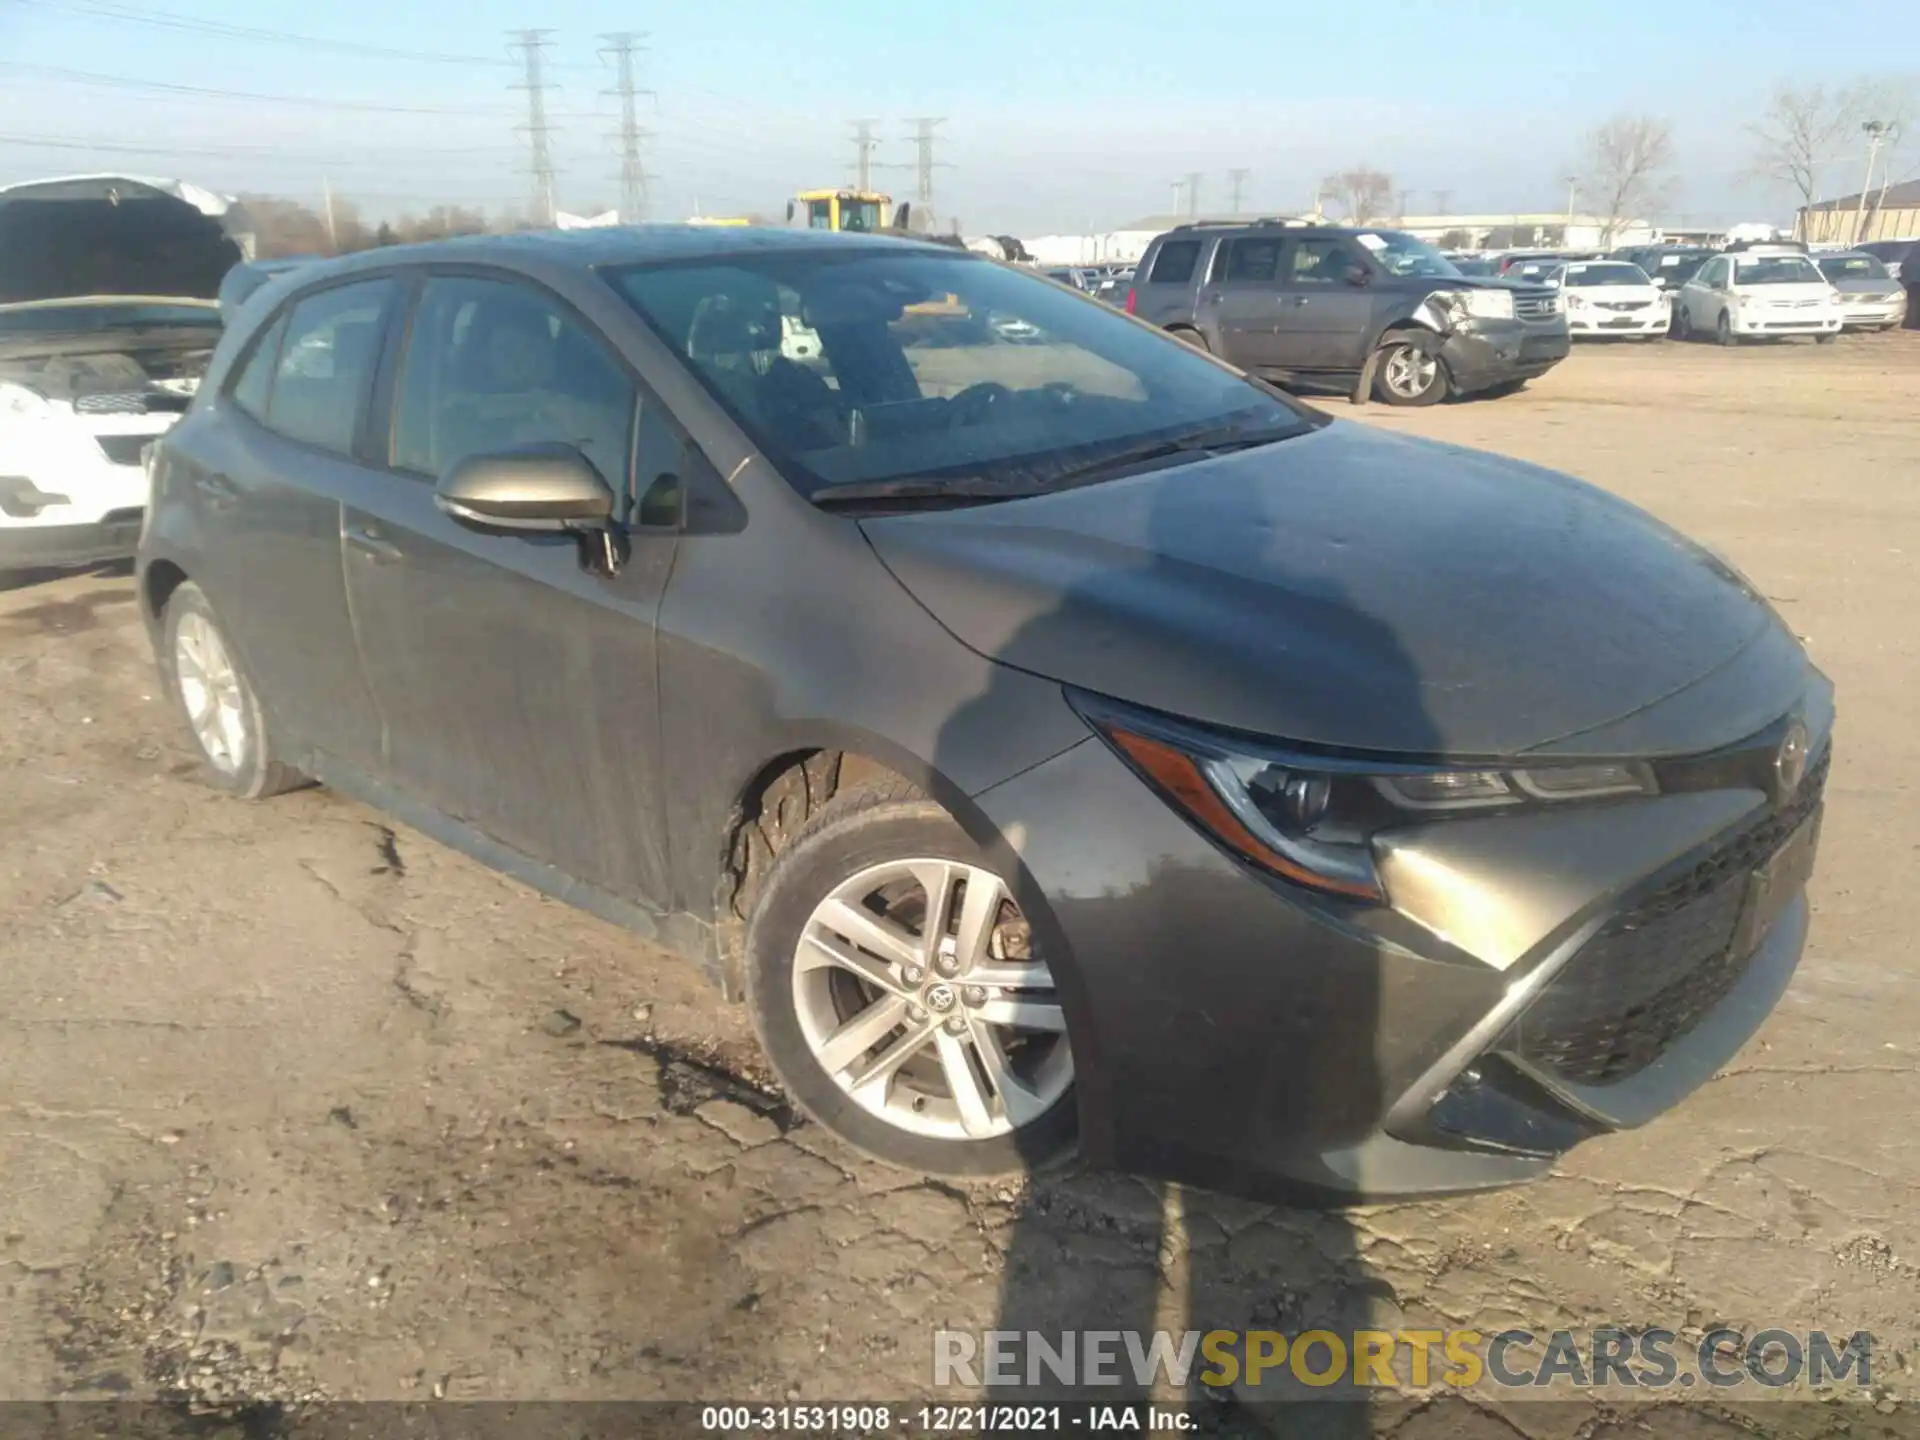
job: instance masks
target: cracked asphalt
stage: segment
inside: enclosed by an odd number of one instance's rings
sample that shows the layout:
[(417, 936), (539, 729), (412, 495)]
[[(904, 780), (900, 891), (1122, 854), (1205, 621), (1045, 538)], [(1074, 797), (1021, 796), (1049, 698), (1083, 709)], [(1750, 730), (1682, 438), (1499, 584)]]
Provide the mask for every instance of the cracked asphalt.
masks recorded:
[[(183, 731), (161, 701), (126, 575), (101, 571), (0, 588), (0, 1399), (155, 1397), (206, 1404), (297, 1399), (897, 1399), (929, 1393), (935, 1328), (1296, 1325), (1335, 1316), (1396, 1328), (1646, 1325), (1871, 1331), (1877, 1339), (1874, 1395), (1840, 1408), (1856, 1435), (1920, 1402), (1911, 1370), (1920, 1318), (1920, 1150), (1912, 1124), (1920, 1003), (1907, 902), (1919, 840), (1920, 731), (1913, 726), (1920, 549), (1920, 333), (1825, 346), (1585, 348), (1521, 396), (1417, 412), (1329, 407), (1364, 422), (1508, 453), (1573, 471), (1641, 503), (1726, 553), (1771, 596), (1839, 684), (1842, 719), (1807, 957), (1781, 1009), (1731, 1067), (1663, 1121), (1577, 1149), (1544, 1182), (1506, 1193), (1330, 1214), (1288, 1211), (1096, 1174), (963, 1190), (861, 1160), (791, 1113), (764, 1072), (744, 1020), (683, 965), (320, 789), (245, 805), (198, 786)], [(1606, 1411), (1516, 1407), (1488, 1434), (1606, 1434)], [(1462, 1415), (1439, 1407), (1399, 1415), (1396, 1434), (1468, 1433)], [(1660, 1434), (1736, 1434), (1704, 1413), (1666, 1417)]]

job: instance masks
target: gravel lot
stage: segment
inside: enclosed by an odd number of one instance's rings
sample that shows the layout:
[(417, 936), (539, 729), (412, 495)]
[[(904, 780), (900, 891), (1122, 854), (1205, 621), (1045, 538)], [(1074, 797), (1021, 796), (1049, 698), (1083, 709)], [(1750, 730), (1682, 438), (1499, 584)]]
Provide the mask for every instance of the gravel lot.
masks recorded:
[[(1907, 1363), (1920, 1327), (1920, 1148), (1910, 1119), (1920, 1033), (1920, 975), (1902, 916), (1920, 837), (1915, 614), (1920, 614), (1920, 332), (1836, 345), (1590, 347), (1519, 396), (1415, 412), (1327, 405), (1358, 420), (1566, 468), (1639, 502), (1731, 556), (1775, 601), (1839, 684), (1843, 715), (1808, 956), (1782, 1008), (1731, 1069), (1654, 1127), (1583, 1147), (1546, 1181), (1516, 1192), (1331, 1215), (1283, 1211), (1101, 1176), (965, 1191), (869, 1165), (793, 1117), (760, 1078), (744, 1022), (677, 963), (321, 790), (248, 806), (204, 791), (157, 687), (125, 575), (55, 577), (0, 592), (0, 1397), (900, 1398), (927, 1392), (935, 1326), (1248, 1325), (1365, 1314), (1394, 1326), (1773, 1325), (1875, 1333), (1883, 1414), (1919, 1391)], [(1543, 1409), (1535, 1433), (1575, 1434), (1575, 1420)], [(1442, 1433), (1433, 1410), (1400, 1431)]]

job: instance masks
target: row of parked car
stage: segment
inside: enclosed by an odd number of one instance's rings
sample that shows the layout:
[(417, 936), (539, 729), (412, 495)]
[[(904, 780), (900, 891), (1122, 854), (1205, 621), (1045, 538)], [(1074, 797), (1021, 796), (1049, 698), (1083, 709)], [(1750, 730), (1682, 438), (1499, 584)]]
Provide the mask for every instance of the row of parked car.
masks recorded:
[(1893, 241), (1815, 253), (1795, 243), (1735, 245), (1724, 251), (1692, 246), (1646, 246), (1603, 252), (1516, 251), (1490, 256), (1450, 256), (1463, 272), (1547, 284), (1563, 292), (1571, 334), (1644, 339), (1710, 337), (1730, 346), (1744, 339), (1804, 334), (1828, 341), (1845, 329), (1887, 330), (1903, 324), (1911, 307), (1910, 291), (1920, 285), (1920, 270), (1903, 286), (1903, 268), (1920, 241)]

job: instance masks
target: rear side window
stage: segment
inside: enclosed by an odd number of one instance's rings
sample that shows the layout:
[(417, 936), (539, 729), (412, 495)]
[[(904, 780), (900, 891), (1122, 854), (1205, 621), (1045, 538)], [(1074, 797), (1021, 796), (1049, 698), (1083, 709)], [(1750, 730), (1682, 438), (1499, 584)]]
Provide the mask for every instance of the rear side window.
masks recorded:
[(1185, 283), (1193, 278), (1200, 252), (1200, 243), (1194, 239), (1164, 243), (1155, 259), (1148, 277), (1149, 283)]
[(265, 423), (272, 387), (272, 381), (287, 320), (283, 314), (259, 338), (231, 390), (232, 399), (242, 410), (257, 421)]
[(1271, 282), (1276, 276), (1281, 245), (1277, 239), (1242, 239), (1229, 242), (1223, 277), (1227, 282)]
[(395, 289), (392, 281), (381, 279), (330, 288), (299, 301), (288, 316), (274, 371), (265, 424), (287, 438), (342, 454), (351, 454), (362, 403), (368, 391), (381, 342), (385, 315)]
[(554, 300), (526, 286), (496, 280), (452, 276), (429, 280), (412, 327), (400, 379), (391, 461), (398, 468), (438, 477), (462, 457), (541, 443), (563, 443), (579, 450), (616, 492), (626, 485), (630, 463), (636, 388), (603, 342)]

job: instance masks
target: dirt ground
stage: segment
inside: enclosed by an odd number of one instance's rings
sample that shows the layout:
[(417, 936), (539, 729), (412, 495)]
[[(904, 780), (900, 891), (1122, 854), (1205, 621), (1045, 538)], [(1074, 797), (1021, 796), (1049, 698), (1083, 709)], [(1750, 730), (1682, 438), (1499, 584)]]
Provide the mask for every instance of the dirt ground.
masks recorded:
[(1874, 1332), (1881, 1413), (1919, 1394), (1908, 1360), (1920, 1335), (1920, 1144), (1912, 1124), (1920, 994), (1904, 899), (1920, 844), (1920, 728), (1912, 724), (1920, 607), (1920, 333), (1728, 351), (1692, 345), (1589, 347), (1519, 396), (1411, 412), (1325, 402), (1343, 417), (1558, 466), (1611, 488), (1725, 552), (1769, 594), (1839, 685), (1842, 719), (1808, 955), (1781, 1009), (1729, 1069), (1658, 1124), (1581, 1147), (1545, 1181), (1517, 1191), (1323, 1216), (1156, 1189), (1116, 1175), (960, 1190), (854, 1158), (760, 1085), (744, 1022), (678, 963), (321, 790), (249, 806), (196, 784), (184, 735), (160, 700), (127, 577), (108, 573), (40, 580), (0, 594), (0, 1398), (851, 1398), (925, 1395), (935, 1326), (987, 1329), (1020, 1284), (1061, 1324), (1106, 1323), (1119, 1303), (1145, 1304), (1135, 1324), (1290, 1324), (1333, 1308), (1396, 1325), (1778, 1327)]

